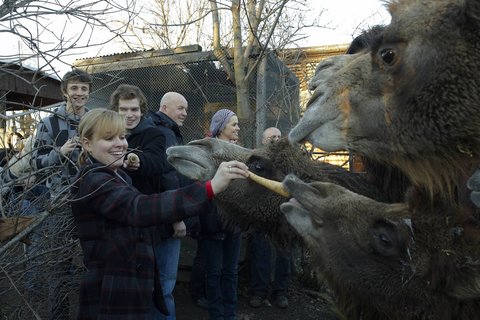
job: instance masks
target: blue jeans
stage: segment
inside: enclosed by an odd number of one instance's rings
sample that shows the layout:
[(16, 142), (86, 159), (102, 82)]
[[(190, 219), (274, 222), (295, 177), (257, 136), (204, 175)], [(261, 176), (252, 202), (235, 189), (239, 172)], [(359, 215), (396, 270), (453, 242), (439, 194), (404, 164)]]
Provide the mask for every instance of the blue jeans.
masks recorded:
[(224, 240), (210, 239), (204, 239), (200, 240), (204, 250), (206, 266), (206, 296), (208, 303), (208, 307), (209, 315), (211, 320), (232, 320), (236, 319), (237, 292), (238, 276), (238, 262), (240, 254), (241, 237), (241, 233), (226, 233)]
[(205, 298), (206, 300), (205, 283), (206, 279), (205, 270), (205, 258), (204, 249), (201, 244), (200, 240), (197, 240), (197, 247), (196, 254), (193, 260), (191, 277), (190, 280), (190, 293), (193, 301), (197, 301), (198, 299)]
[[(268, 240), (261, 232), (253, 232), (251, 239), (251, 294), (255, 296), (259, 296), (263, 298), (267, 297), (267, 291), (271, 278), (271, 267), (272, 249)], [(284, 252), (277, 250), (276, 253), (275, 270), (274, 281), (272, 287), (272, 295), (274, 296), (285, 295), (286, 293), (291, 272), (290, 264), (291, 264), (290, 257)]]
[(160, 275), (160, 281), (162, 288), (164, 300), (170, 316), (166, 316), (161, 313), (155, 308), (155, 320), (176, 320), (175, 304), (173, 294), (174, 287), (176, 282), (179, 259), (181, 240), (176, 238), (169, 238), (161, 241), (155, 248), (155, 254), (158, 268)]

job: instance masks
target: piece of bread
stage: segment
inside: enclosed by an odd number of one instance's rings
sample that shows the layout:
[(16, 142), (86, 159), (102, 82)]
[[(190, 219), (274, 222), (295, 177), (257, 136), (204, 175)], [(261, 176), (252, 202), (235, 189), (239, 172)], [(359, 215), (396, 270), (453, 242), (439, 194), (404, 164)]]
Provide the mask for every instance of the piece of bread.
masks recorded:
[(139, 156), (134, 153), (129, 153), (127, 156), (127, 160), (130, 165), (136, 164), (140, 162)]

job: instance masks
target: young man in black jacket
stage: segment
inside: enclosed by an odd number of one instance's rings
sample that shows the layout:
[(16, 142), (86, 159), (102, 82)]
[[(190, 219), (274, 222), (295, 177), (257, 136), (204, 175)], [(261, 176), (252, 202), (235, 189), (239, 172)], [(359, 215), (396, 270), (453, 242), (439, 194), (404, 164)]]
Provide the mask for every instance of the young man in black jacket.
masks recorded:
[[(176, 189), (180, 186), (173, 171), (166, 179), (165, 176), (169, 171), (167, 164), (165, 150), (171, 138), (167, 133), (156, 126), (151, 119), (144, 117), (148, 111), (146, 98), (141, 90), (137, 86), (122, 84), (112, 94), (110, 100), (111, 108), (125, 116), (127, 131), (128, 129), (127, 139), (129, 146), (129, 152), (134, 153), (138, 156), (140, 162), (131, 162), (126, 160), (123, 167), (132, 179), (133, 185), (141, 192), (145, 194), (157, 193), (172, 189)], [(178, 237), (185, 235), (185, 229), (183, 221), (178, 221), (171, 225), (159, 226), (149, 228), (150, 234), (154, 239), (157, 274), (161, 285), (164, 299), (169, 316), (164, 315), (156, 310), (151, 311), (155, 314), (155, 320), (175, 319), (175, 305), (172, 293), (175, 285), (179, 255), (179, 247), (173, 249), (168, 246), (172, 238), (179, 241)], [(174, 275), (171, 274), (174, 268)]]

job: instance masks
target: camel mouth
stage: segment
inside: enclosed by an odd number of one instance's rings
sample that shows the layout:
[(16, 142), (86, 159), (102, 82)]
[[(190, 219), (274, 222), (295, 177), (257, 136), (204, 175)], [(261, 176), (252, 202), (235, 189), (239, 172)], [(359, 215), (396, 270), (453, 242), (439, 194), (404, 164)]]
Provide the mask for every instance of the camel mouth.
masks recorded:
[(335, 108), (329, 100), (332, 91), (327, 88), (323, 88), (318, 87), (308, 102), (306, 111), (296, 126), (293, 127), (288, 136), (291, 143), (301, 143), (310, 142), (314, 147), (318, 147), (325, 151), (331, 152), (345, 149), (345, 138), (343, 135), (344, 117), (339, 109)]
[(312, 133), (324, 124), (318, 122), (318, 117), (315, 117), (313, 108), (314, 110), (319, 105), (320, 101), (319, 97), (323, 97), (323, 92), (322, 95), (313, 99), (313, 97), (309, 100), (307, 108), (304, 115), (297, 124), (293, 127), (288, 136), (289, 140), (293, 143), (299, 143), (312, 142)]
[(208, 164), (201, 161), (201, 157), (195, 157), (195, 152), (184, 152), (192, 149), (186, 149), (182, 146), (178, 146), (176, 147), (171, 147), (167, 149), (167, 160), (177, 171), (186, 176), (192, 179), (200, 179), (209, 178), (208, 176), (210, 172), (210, 167)]
[(309, 142), (313, 144), (312, 135), (319, 127), (323, 126), (328, 119), (323, 119), (316, 116), (317, 111), (322, 105), (327, 96), (326, 91), (317, 87), (314, 91), (312, 96), (307, 103), (306, 110), (304, 115), (297, 124), (293, 127), (288, 136), (290, 141), (293, 143), (302, 143)]
[(192, 146), (185, 145), (187, 146), (174, 146), (167, 148), (166, 153), (167, 157), (167, 161), (172, 164), (175, 163), (190, 163), (195, 166), (205, 169), (207, 169), (207, 165), (201, 162), (202, 157), (198, 157), (198, 154), (203, 153), (202, 149), (194, 147), (194, 150), (192, 150)]
[[(284, 215), (287, 221), (298, 233), (304, 237), (308, 236), (312, 231), (312, 219), (308, 210), (295, 198), (291, 198), (288, 202), (281, 204), (280, 209)], [(319, 219), (316, 223), (316, 228), (323, 226), (323, 221)]]
[[(302, 144), (309, 143), (314, 144), (312, 140), (312, 136), (318, 124), (310, 121), (305, 121), (303, 117), (295, 127), (291, 131), (289, 134), (289, 140), (293, 143), (298, 143)], [(306, 110), (312, 106), (312, 109), (319, 102), (324, 95), (324, 91), (316, 89), (313, 94), (308, 101), (306, 106)]]
[(208, 168), (193, 159), (189, 159), (184, 157), (171, 156), (168, 156), (166, 160), (174, 166), (185, 167), (193, 167), (202, 170), (208, 170)]
[(282, 212), (287, 216), (287, 220), (289, 220), (288, 216), (289, 217), (291, 218), (295, 215), (299, 215), (303, 217), (305, 217), (309, 216), (309, 211), (295, 198), (290, 198), (288, 202), (283, 203), (281, 206), (283, 206)]
[(176, 166), (185, 166), (194, 167), (198, 168), (202, 170), (208, 170), (208, 167), (203, 164), (193, 157), (191, 157), (187, 155), (177, 156), (179, 155), (170, 155), (168, 156), (167, 157), (167, 161), (173, 165)]
[(285, 178), (283, 182), (283, 186), (286, 191), (290, 194), (290, 200), (282, 205), (289, 209), (299, 213), (302, 215), (310, 215), (309, 211), (316, 208), (312, 202), (312, 197), (314, 197), (316, 192), (314, 187), (313, 187), (308, 183), (306, 183), (297, 177), (289, 173)]
[(294, 198), (290, 198), (288, 202), (283, 203), (280, 207), (282, 212), (283, 212), (290, 224), (292, 224), (297, 216), (299, 216), (302, 218), (310, 217), (309, 216), (308, 210), (307, 210), (302, 206), (300, 202)]
[(323, 97), (325, 93), (324, 90), (320, 90), (317, 88), (313, 93), (311, 97), (309, 99), (307, 103), (305, 108), (308, 109), (311, 105), (315, 104), (315, 103), (319, 98)]

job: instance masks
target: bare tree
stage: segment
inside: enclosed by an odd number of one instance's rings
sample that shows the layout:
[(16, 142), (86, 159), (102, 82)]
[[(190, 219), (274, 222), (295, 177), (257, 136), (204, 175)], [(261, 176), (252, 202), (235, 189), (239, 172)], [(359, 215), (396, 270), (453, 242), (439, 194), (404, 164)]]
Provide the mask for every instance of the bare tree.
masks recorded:
[[(61, 2), (49, 0), (6, 0), (0, 6), (0, 35), (21, 44), (24, 52), (19, 52), (3, 50), (0, 59), (12, 63), (24, 63), (33, 59), (37, 65), (37, 69), (55, 72), (59, 62), (69, 64), (64, 58), (70, 54), (84, 50), (107, 43), (116, 38), (121, 38), (127, 26), (136, 15), (135, 10), (136, 0), (125, 0), (125, 2), (109, 0), (90, 0)], [(122, 19), (113, 18), (121, 15)]]
[[(140, 22), (136, 21), (129, 27), (137, 44), (140, 48), (173, 48), (193, 42), (200, 43), (204, 49), (212, 49), (231, 81), (235, 84), (237, 93), (237, 111), (239, 118), (251, 123), (256, 110), (252, 104), (249, 96), (250, 90), (249, 85), (254, 78), (260, 61), (269, 50), (277, 50), (288, 46), (292, 47), (297, 42), (305, 38), (307, 29), (313, 27), (320, 27), (319, 21), (322, 11), (315, 15), (309, 14), (309, 0), (242, 0), (222, 1), (212, 0), (192, 1), (154, 0), (153, 9), (147, 11), (149, 15), (143, 15)], [(212, 32), (205, 32), (205, 27), (211, 28)]]
[[(52, 289), (58, 291), (62, 305), (71, 305), (66, 311), (74, 315), (79, 278), (83, 268), (80, 248), (74, 232), (72, 217), (64, 214), (68, 210), (63, 210), (69, 201), (69, 186), (53, 199), (46, 194), (37, 195), (35, 190), (44, 185), (48, 173), (30, 167), (30, 158), (33, 151), (30, 143), (29, 149), (24, 147), (22, 153), (14, 151), (6, 156), (6, 162), (0, 169), (0, 319), (40, 319), (49, 317), (47, 307)], [(6, 122), (16, 122), (23, 118), (23, 134), (31, 135), (41, 112), (56, 112), (51, 108), (38, 109), (37, 98), (44, 85), (40, 80), (51, 76), (61, 77), (60, 69), (69, 63), (71, 55), (86, 52), (117, 39), (122, 40), (127, 27), (136, 15), (136, 0), (88, 0), (72, 1), (42, 0), (4, 0), (0, 6), (0, 39), (2, 46), (0, 57), (0, 119), (3, 123), (2, 129)], [(29, 88), (29, 97), (18, 101), (9, 101), (5, 78)], [(68, 264), (68, 274), (56, 274), (57, 266)], [(29, 73), (24, 72), (23, 66), (31, 66)], [(62, 280), (53, 285), (51, 278)], [(7, 140), (2, 131), (1, 142)], [(17, 114), (11, 114), (10, 110), (16, 110)]]
[[(291, 44), (305, 36), (302, 31), (309, 27), (316, 26), (321, 13), (312, 21), (307, 23), (305, 18), (308, 7), (308, 2), (304, 0), (288, 0), (276, 1), (262, 0), (258, 1), (250, 0), (232, 0), (230, 4), (221, 3), (216, 0), (210, 0), (212, 10), (214, 39), (213, 44), (215, 54), (236, 86), (237, 90), (237, 112), (240, 119), (251, 119), (255, 111), (249, 100), (249, 84), (252, 77), (256, 72), (259, 63), (267, 51), (273, 49), (282, 49), (287, 43)], [(228, 9), (232, 17), (233, 57), (233, 69), (229, 63), (227, 47), (220, 40), (226, 38), (221, 31), (220, 25), (222, 9)]]
[(138, 16), (133, 23), (129, 23), (129, 37), (128, 48), (133, 50), (138, 49), (153, 48), (174, 48), (188, 44), (193, 44), (208, 45), (208, 35), (204, 31), (204, 26), (209, 13), (208, 0), (188, 0), (184, 1), (168, 0), (152, 0), (142, 8), (142, 15)]

